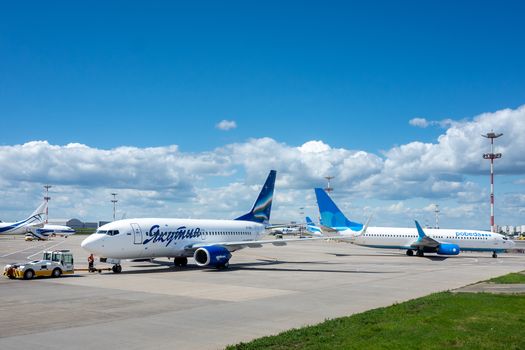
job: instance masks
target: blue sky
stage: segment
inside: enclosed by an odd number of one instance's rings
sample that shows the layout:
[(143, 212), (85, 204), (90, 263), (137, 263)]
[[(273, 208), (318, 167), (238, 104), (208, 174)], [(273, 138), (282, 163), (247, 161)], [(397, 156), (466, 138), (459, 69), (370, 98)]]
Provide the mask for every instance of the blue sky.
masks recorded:
[[(451, 124), (415, 127), (408, 122), (417, 117), (435, 121), (469, 122), (482, 113), (493, 113), (508, 108), (516, 110), (525, 103), (525, 85), (523, 3), (518, 1), (434, 2), (424, 3), (412, 1), (354, 3), (343, 1), (146, 1), (63, 1), (45, 2), (2, 3), (0, 15), (0, 112), (3, 133), (0, 145), (7, 147), (40, 140), (59, 146), (77, 142), (98, 150), (111, 150), (121, 146), (132, 146), (136, 148), (178, 146), (178, 150), (188, 157), (267, 137), (291, 147), (299, 147), (308, 141), (319, 140), (334, 149), (361, 150), (380, 157), (393, 148), (418, 141), (437, 145), (439, 135), (445, 135)], [(249, 178), (250, 170), (244, 163), (236, 166), (237, 172), (230, 176), (203, 175), (201, 180), (212, 189), (236, 181), (255, 182), (266, 175)], [(508, 165), (506, 179), (501, 178), (500, 188), (510, 195), (523, 195), (523, 168)], [(23, 182), (28, 186), (50, 181), (59, 186), (80, 186), (87, 182), (82, 172), (65, 180), (39, 173)], [(471, 181), (482, 188), (487, 179), (472, 175), (480, 170), (474, 167), (455, 174), (463, 184)], [(215, 127), (222, 120), (234, 120), (237, 127), (226, 132)], [(400, 198), (417, 206), (424, 206), (418, 194)], [(388, 207), (391, 199), (377, 195), (376, 200)], [(11, 185), (23, 180), (13, 177), (4, 180)], [(127, 188), (109, 181), (104, 183), (107, 187)], [(355, 184), (349, 180), (338, 184), (343, 188)], [(86, 211), (86, 216), (97, 217), (97, 211)], [(448, 199), (457, 206), (457, 197)], [(514, 215), (507, 220), (520, 221)], [(433, 196), (421, 197), (432, 202)]]

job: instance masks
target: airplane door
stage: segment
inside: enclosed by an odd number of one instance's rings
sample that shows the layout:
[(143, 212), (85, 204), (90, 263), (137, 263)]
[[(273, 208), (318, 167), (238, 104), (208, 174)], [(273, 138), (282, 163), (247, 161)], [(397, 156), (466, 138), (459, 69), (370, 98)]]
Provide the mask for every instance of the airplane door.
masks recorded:
[(142, 233), (141, 229), (139, 225), (135, 223), (131, 223), (130, 225), (131, 225), (133, 232), (134, 240), (134, 244), (142, 244)]

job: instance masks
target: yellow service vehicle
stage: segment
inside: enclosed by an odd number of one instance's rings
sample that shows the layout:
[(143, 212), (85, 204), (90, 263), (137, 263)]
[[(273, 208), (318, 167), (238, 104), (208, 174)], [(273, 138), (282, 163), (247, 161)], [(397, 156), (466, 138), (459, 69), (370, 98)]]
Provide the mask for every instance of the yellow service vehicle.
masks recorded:
[(46, 276), (47, 277), (59, 277), (64, 274), (74, 274), (74, 261), (72, 253), (68, 250), (56, 250), (54, 251), (43, 251), (43, 260), (36, 260), (20, 264), (16, 263), (6, 265), (4, 268), (4, 275), (12, 279), (31, 279), (34, 277)]

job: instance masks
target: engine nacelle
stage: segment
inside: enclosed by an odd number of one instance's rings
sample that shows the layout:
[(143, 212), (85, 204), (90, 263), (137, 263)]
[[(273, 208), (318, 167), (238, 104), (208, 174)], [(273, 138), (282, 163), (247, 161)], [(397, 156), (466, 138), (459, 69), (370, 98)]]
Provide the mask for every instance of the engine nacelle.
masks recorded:
[(225, 248), (220, 246), (210, 246), (206, 247), (202, 247), (197, 249), (194, 254), (194, 260), (198, 266), (210, 266), (214, 267), (225, 266), (229, 261), (231, 257), (231, 253)]
[(446, 255), (458, 255), (460, 252), (460, 248), (457, 244), (445, 243), (441, 243), (437, 251), (437, 254)]

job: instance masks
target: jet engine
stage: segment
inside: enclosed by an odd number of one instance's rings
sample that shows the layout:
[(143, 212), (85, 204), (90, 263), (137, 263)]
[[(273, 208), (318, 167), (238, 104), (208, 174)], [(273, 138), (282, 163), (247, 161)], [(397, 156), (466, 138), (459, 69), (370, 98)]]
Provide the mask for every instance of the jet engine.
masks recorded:
[(460, 252), (460, 248), (457, 244), (447, 243), (443, 243), (439, 245), (437, 252), (437, 254), (446, 255), (458, 255)]
[(202, 247), (197, 249), (194, 254), (194, 259), (197, 265), (200, 266), (223, 267), (227, 267), (229, 263), (231, 257), (231, 253), (225, 248), (221, 246), (210, 246), (206, 247)]

